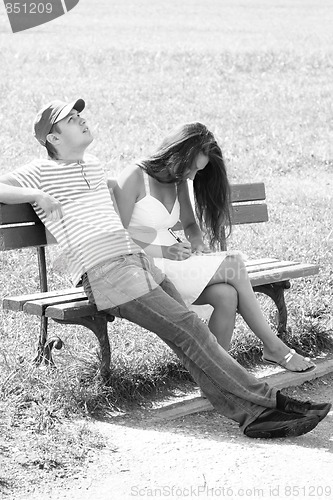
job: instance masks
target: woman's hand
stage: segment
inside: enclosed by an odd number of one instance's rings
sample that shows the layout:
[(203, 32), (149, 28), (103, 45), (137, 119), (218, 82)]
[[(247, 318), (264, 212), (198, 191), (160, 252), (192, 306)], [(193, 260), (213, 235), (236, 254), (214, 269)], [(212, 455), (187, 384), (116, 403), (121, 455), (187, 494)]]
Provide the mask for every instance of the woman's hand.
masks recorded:
[(192, 253), (198, 254), (205, 253), (211, 253), (211, 252), (210, 248), (206, 245), (205, 244), (202, 239), (196, 239), (191, 241), (191, 249)]
[(186, 241), (187, 242), (176, 243), (172, 246), (166, 247), (163, 253), (163, 257), (168, 259), (171, 260), (184, 260), (188, 259), (191, 255), (191, 247), (190, 243)]

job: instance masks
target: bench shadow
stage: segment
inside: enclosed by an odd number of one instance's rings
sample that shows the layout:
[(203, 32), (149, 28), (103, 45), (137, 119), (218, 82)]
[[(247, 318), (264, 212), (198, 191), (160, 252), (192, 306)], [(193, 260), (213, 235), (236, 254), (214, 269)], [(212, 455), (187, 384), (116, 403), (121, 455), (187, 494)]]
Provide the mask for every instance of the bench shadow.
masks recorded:
[[(275, 442), (282, 446), (288, 446), (291, 444), (295, 444), (304, 448), (318, 449), (333, 453), (333, 441), (332, 437), (333, 411), (331, 411), (323, 421), (312, 431), (302, 436), (286, 438), (267, 439), (253, 439), (246, 437), (240, 429), (237, 423), (223, 416), (213, 409), (204, 410), (194, 413), (179, 416), (175, 418), (163, 418), (161, 415), (161, 405), (158, 409), (135, 405), (127, 412), (116, 414), (106, 414), (95, 416), (95, 420), (108, 424), (118, 426), (126, 426), (133, 429), (152, 430), (159, 432), (165, 432), (176, 433), (186, 436), (190, 436), (207, 441), (226, 442), (252, 443), (256, 443), (260, 446), (266, 443), (270, 443)], [(204, 401), (202, 397), (194, 396), (190, 401)], [(170, 404), (164, 403), (162, 408), (167, 408)]]

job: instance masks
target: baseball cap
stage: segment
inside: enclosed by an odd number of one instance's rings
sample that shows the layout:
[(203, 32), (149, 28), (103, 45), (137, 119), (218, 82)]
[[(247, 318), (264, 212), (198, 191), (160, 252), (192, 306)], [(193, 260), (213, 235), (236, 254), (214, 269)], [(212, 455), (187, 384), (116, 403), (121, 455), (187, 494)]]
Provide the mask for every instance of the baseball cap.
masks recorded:
[(44, 146), (46, 145), (46, 138), (50, 131), (53, 125), (58, 122), (64, 118), (74, 109), (80, 113), (85, 107), (85, 101), (79, 98), (78, 100), (68, 103), (62, 101), (56, 100), (49, 103), (42, 108), (38, 113), (34, 121), (33, 127), (33, 131), (34, 135), (39, 142)]

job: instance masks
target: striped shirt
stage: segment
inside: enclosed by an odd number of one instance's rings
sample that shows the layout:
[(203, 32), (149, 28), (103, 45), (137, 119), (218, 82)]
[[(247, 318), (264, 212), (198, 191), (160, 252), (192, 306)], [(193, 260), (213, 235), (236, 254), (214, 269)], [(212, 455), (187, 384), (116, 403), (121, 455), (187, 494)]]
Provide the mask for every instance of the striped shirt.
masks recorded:
[(51, 195), (61, 203), (63, 216), (59, 222), (46, 221), (45, 213), (35, 204), (33, 206), (38, 216), (65, 251), (71, 276), (74, 283), (78, 283), (82, 274), (98, 264), (112, 258), (122, 255), (142, 252), (141, 248), (132, 241), (127, 231), (123, 227), (120, 219), (114, 208), (106, 181), (104, 172), (97, 158), (87, 154), (84, 160), (76, 163), (48, 159), (44, 160), (35, 160), (23, 167), (13, 172), (10, 177), (18, 182), (22, 187), (37, 188)]

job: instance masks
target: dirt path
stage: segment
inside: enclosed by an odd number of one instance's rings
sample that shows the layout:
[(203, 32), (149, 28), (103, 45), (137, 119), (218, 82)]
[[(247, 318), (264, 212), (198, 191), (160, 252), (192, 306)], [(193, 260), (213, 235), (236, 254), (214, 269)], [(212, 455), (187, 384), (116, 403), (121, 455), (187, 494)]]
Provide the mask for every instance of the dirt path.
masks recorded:
[[(114, 417), (107, 422), (96, 422), (92, 425), (107, 437), (109, 444), (108, 448), (94, 459), (87, 470), (81, 476), (59, 489), (46, 485), (32, 496), (19, 497), (26, 500), (100, 500), (144, 498), (268, 498), (333, 499), (333, 412), (313, 431), (307, 435), (292, 439), (267, 441), (248, 439), (241, 434), (237, 425), (212, 411), (195, 414), (169, 421), (151, 423), (145, 410), (133, 412), (130, 416)], [(305, 384), (301, 387), (287, 390), (291, 395), (304, 399), (310, 398), (317, 401), (333, 400), (333, 374)]]

